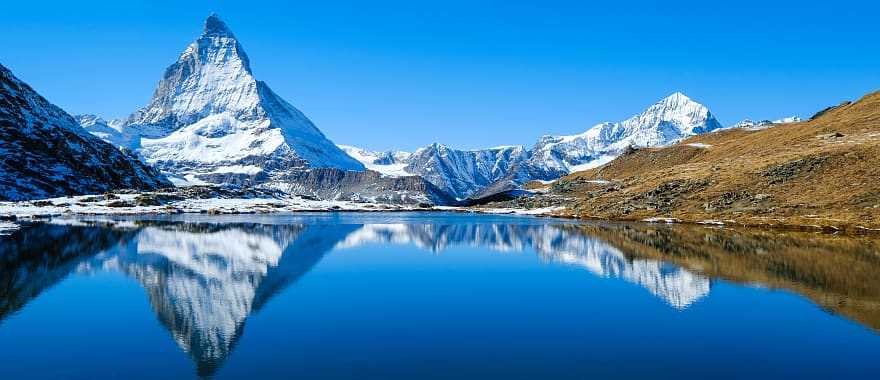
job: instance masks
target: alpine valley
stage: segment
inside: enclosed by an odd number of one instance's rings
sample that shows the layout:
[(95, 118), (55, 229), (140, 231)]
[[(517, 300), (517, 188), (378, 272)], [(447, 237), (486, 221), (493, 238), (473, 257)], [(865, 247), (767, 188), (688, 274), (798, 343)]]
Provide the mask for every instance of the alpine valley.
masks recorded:
[(413, 152), (373, 152), (353, 146), (334, 144), (300, 111), (273, 92), (266, 83), (256, 79), (250, 67), (249, 58), (231, 30), (217, 15), (211, 15), (206, 20), (202, 34), (165, 71), (149, 103), (126, 118), (108, 121), (96, 115), (79, 115), (75, 118), (85, 130), (126, 152), (130, 152), (166, 176), (177, 186), (215, 186), (259, 189), (292, 196), (301, 196), (326, 200), (403, 204), (458, 205), (519, 188), (530, 180), (550, 181), (567, 174), (606, 163), (629, 147), (665, 146), (689, 137), (723, 128), (707, 108), (678, 92), (653, 105), (640, 114), (621, 122), (600, 124), (576, 136), (543, 136), (531, 147), (511, 146), (465, 151), (434, 143)]
[[(615, 212), (582, 213), (574, 209), (594, 209), (598, 204), (582, 205), (584, 194), (571, 195), (571, 178), (613, 192), (619, 179), (600, 175), (663, 147), (709, 152), (716, 136), (739, 136), (743, 133), (772, 133), (803, 125), (801, 118), (793, 117), (772, 121), (745, 121), (724, 127), (706, 106), (677, 91), (627, 120), (601, 123), (573, 136), (544, 135), (528, 146), (517, 145), (465, 151), (435, 142), (411, 152), (397, 151), (376, 152), (360, 146), (335, 144), (305, 114), (271, 90), (268, 84), (256, 79), (245, 50), (228, 26), (215, 14), (206, 19), (202, 33), (164, 71), (149, 102), (123, 119), (109, 120), (89, 114), (72, 117), (46, 100), (2, 66), (0, 105), (0, 200), (12, 201), (0, 205), (5, 213), (22, 216), (64, 212), (83, 213), (153, 212), (359, 209), (411, 209), (438, 206), (462, 207), (480, 211), (495, 210), (584, 217), (609, 215), (614, 218), (661, 217), (674, 208), (645, 205), (648, 213), (617, 212), (633, 202), (610, 205)], [(643, 172), (625, 172), (629, 179), (641, 184)], [(749, 163), (762, 155), (736, 156)], [(801, 152), (794, 152), (789, 163), (803, 158)], [(832, 108), (814, 117), (841, 112)], [(640, 196), (651, 198), (650, 189), (643, 189)], [(774, 144), (786, 145), (785, 133)], [(705, 210), (717, 209), (709, 199)], [(768, 199), (756, 190), (752, 197)], [(700, 214), (700, 218), (710, 218), (712, 211)], [(719, 167), (713, 160), (705, 165)]]

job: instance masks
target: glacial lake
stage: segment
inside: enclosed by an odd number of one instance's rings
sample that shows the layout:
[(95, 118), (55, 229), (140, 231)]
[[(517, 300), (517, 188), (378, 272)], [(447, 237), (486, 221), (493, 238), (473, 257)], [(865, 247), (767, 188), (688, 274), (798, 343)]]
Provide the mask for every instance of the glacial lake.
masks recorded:
[(827, 234), (676, 225), (585, 223), (543, 218), (437, 213), (319, 213), (311, 214), (214, 216), (202, 215), (66, 219), (31, 225), (0, 239), (0, 379), (175, 379), (179, 378), (426, 379), (675, 379), (690, 378), (737, 379), (792, 378), (878, 379), (880, 369), (880, 240), (869, 237), (846, 237)]

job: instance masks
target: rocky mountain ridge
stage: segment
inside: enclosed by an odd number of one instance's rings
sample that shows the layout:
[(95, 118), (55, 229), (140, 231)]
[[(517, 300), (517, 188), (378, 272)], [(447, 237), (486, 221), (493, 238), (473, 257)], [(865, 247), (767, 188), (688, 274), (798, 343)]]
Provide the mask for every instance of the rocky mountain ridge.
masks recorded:
[(135, 158), (94, 136), (79, 126), (74, 118), (41, 96), (29, 86), (14, 76), (10, 70), (0, 64), (0, 158), (0, 200), (17, 200), (36, 199), (87, 193), (94, 194), (119, 189), (153, 190), (159, 188), (173, 186), (166, 178)]
[(552, 180), (573, 172), (600, 166), (612, 160), (630, 146), (639, 147), (666, 146), (691, 136), (718, 130), (723, 128), (707, 107), (690, 99), (682, 93), (674, 93), (651, 106), (641, 113), (622, 122), (598, 124), (581, 134), (568, 136), (542, 136), (529, 150), (522, 146), (507, 146), (478, 150), (459, 150), (437, 143), (419, 149), (413, 153), (393, 151), (385, 152), (373, 152), (350, 146), (343, 146), (344, 150), (370, 168), (389, 176), (406, 175), (419, 175), (459, 199), (477, 198), (512, 189), (532, 180)]

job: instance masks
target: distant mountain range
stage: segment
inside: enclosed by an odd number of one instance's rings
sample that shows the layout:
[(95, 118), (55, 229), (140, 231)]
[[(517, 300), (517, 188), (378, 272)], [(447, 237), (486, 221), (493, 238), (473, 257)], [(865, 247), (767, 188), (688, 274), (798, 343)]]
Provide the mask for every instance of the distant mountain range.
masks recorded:
[[(676, 92), (625, 121), (600, 123), (575, 136), (542, 136), (531, 146), (505, 146), (476, 150), (459, 150), (436, 142), (411, 153), (398, 151), (374, 152), (353, 146), (334, 144), (301, 112), (273, 92), (266, 83), (254, 79), (249, 59), (230, 28), (214, 14), (207, 18), (202, 34), (166, 69), (149, 103), (124, 119), (107, 121), (95, 115), (78, 115), (75, 120), (47, 102), (20, 100), (40, 97), (18, 80), (8, 79), (8, 88), (27, 88), (27, 91), (5, 91), (3, 96), (19, 98), (6, 104), (32, 104), (30, 108), (2, 106), (10, 126), (27, 124), (31, 120), (45, 120), (47, 125), (64, 126), (57, 130), (77, 136), (95, 149), (55, 152), (38, 144), (12, 144), (4, 150), (23, 149), (38, 156), (5, 161), (6, 169), (0, 172), (2, 198), (17, 199), (98, 192), (120, 188), (149, 189), (169, 185), (163, 175), (179, 186), (201, 185), (254, 186), (325, 199), (402, 203), (452, 204), (468, 198), (479, 198), (517, 188), (532, 180), (546, 181), (608, 163), (630, 147), (668, 146), (684, 139), (724, 128), (706, 106)], [(8, 128), (6, 139), (23, 141), (34, 136), (20, 128)], [(746, 128), (762, 128), (777, 122), (754, 122), (746, 120), (736, 126)], [(87, 131), (127, 153), (123, 154), (83, 132)], [(110, 162), (114, 168), (127, 167), (116, 171), (100, 168)], [(46, 166), (30, 170), (32, 161)], [(4, 67), (4, 79), (13, 77)], [(67, 156), (44, 157), (55, 154)]]
[(360, 148), (344, 145), (340, 147), (371, 170), (375, 170), (389, 176), (418, 175), (460, 199), (477, 196), (485, 189), (494, 187), (500, 190), (513, 188), (531, 180), (552, 180), (566, 174), (599, 166), (610, 161), (630, 146), (638, 147), (661, 146), (672, 144), (688, 137), (724, 128), (706, 107), (679, 93), (675, 93), (651, 106), (643, 112), (622, 122), (598, 124), (581, 134), (568, 136), (543, 136), (529, 149), (522, 146), (508, 146), (478, 150), (457, 150), (435, 143), (411, 153), (394, 151), (386, 152), (371, 152)]

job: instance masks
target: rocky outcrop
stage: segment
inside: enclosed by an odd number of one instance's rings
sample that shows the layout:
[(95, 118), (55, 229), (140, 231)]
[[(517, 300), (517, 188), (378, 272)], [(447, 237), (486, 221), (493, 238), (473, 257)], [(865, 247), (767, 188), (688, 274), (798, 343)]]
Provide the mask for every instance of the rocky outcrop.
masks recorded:
[(363, 201), (368, 202), (404, 204), (446, 205), (453, 204), (457, 201), (432, 183), (418, 176), (389, 177), (374, 171), (347, 171), (329, 168), (323, 168), (289, 173), (285, 178), (286, 183), (277, 185), (283, 190), (292, 194), (299, 195), (313, 196), (322, 199)]
[(9, 70), (0, 64), (0, 143), (0, 200), (26, 200), (78, 194), (100, 193), (116, 189), (149, 190), (172, 186), (167, 179), (133, 157), (92, 135), (82, 128), (73, 117), (51, 103), (13, 75)]

